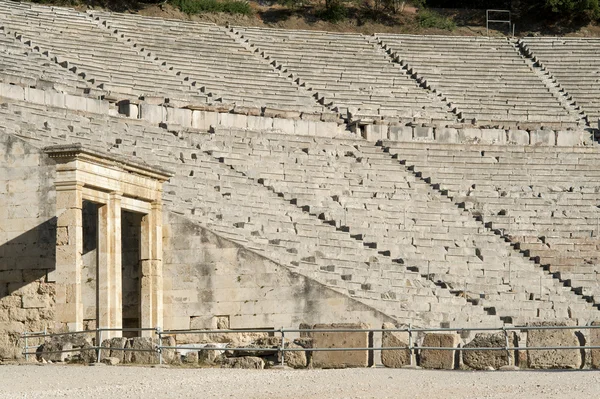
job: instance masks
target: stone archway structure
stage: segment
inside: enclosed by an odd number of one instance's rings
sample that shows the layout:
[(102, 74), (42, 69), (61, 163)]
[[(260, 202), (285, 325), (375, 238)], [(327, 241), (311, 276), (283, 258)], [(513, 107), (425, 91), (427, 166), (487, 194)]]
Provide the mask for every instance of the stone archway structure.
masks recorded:
[[(83, 330), (82, 271), (83, 234), (82, 209), (83, 200), (98, 204), (98, 299), (98, 314), (97, 327), (122, 329), (121, 210), (142, 214), (140, 249), (141, 275), (140, 322), (141, 328), (162, 326), (163, 311), (162, 282), (162, 185), (172, 174), (167, 171), (119, 156), (89, 149), (80, 144), (46, 147), (44, 152), (57, 163), (55, 176), (57, 227), (56, 268), (51, 278), (56, 284), (56, 328), (77, 331)], [(105, 335), (106, 339), (121, 334), (118, 330)]]

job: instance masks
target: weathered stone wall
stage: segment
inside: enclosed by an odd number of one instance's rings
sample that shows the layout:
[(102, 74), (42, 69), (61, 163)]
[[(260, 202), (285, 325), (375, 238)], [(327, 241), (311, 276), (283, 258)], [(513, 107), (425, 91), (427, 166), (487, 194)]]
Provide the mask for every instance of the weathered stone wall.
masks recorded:
[(372, 325), (380, 325), (383, 321), (393, 321), (381, 313), (342, 294), (336, 292), (312, 280), (290, 271), (284, 267), (215, 234), (183, 217), (165, 212), (164, 229), (164, 329), (204, 329), (225, 326), (232, 328), (266, 328), (298, 325), (302, 323), (355, 323), (362, 322)]
[(8, 358), (19, 357), (21, 352), (19, 334), (25, 331), (39, 331), (52, 326), (54, 315), (54, 285), (48, 281), (47, 274), (54, 269), (56, 244), (55, 217), (54, 165), (37, 149), (17, 138), (0, 133), (0, 358)]

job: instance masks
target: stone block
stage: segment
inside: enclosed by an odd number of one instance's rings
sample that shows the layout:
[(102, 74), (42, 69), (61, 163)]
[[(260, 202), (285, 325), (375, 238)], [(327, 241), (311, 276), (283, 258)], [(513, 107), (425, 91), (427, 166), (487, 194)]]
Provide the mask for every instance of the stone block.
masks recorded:
[(167, 113), (164, 107), (160, 105), (156, 105), (144, 103), (140, 105), (140, 118), (145, 120), (153, 124), (158, 124), (162, 122), (166, 121)]
[[(462, 352), (463, 362), (467, 368), (479, 370), (488, 370), (490, 367), (496, 370), (500, 369), (501, 366), (509, 365), (509, 352), (502, 350), (494, 351), (488, 350), (484, 351), (468, 350)], [(475, 334), (475, 338), (464, 346), (466, 348), (483, 348), (504, 347), (506, 343), (504, 333), (496, 333), (494, 334), (486, 333)]]
[[(306, 351), (300, 350), (296, 350), (292, 351), (285, 351), (285, 364), (290, 367), (295, 368), (306, 368), (308, 364), (307, 361)], [(293, 349), (303, 349), (303, 347), (294, 343), (286, 343), (286, 348)]]
[(591, 143), (591, 136), (590, 132), (586, 131), (573, 131), (571, 130), (567, 131), (556, 131), (556, 146), (577, 146), (589, 144)]
[(365, 126), (364, 135), (365, 139), (372, 142), (376, 142), (380, 140), (387, 139), (388, 135), (388, 131), (389, 125), (381, 125), (371, 124)]
[(246, 129), (248, 124), (247, 120), (248, 118), (246, 115), (229, 113), (218, 113), (218, 124), (222, 126), (240, 129)]
[[(420, 354), (420, 366), (424, 368), (435, 369), (456, 369), (455, 358), (456, 350), (445, 350), (423, 349)], [(429, 333), (425, 335), (422, 345), (424, 347), (433, 347), (456, 348), (460, 342), (460, 338), (458, 334), (448, 333)]]
[(301, 114), (299, 111), (279, 110), (271, 108), (265, 108), (263, 115), (266, 117), (276, 118), (281, 119), (300, 119)]
[(51, 91), (45, 91), (44, 94), (44, 103), (48, 106), (63, 108), (65, 107), (65, 95), (62, 93), (55, 92)]
[[(590, 329), (588, 335), (588, 339), (587, 346), (600, 346), (600, 328), (596, 329)], [(591, 359), (591, 367), (595, 369), (600, 369), (600, 349), (590, 349)], [(592, 326), (600, 326), (600, 321), (591, 322)]]
[(114, 357), (105, 357), (107, 358), (102, 358), (101, 361), (103, 363), (112, 366), (118, 365), (120, 362), (120, 360), (118, 358)]
[(529, 132), (528, 132), (524, 130), (508, 130), (507, 134), (508, 138), (508, 144), (519, 145), (528, 145), (530, 141)]
[(501, 129), (481, 129), (481, 142), (488, 144), (506, 144), (507, 139), (507, 135), (505, 130)]
[[(180, 358), (178, 354), (176, 349), (162, 349), (162, 359), (164, 363), (171, 364), (175, 364), (180, 362)], [(176, 342), (176, 338), (173, 336), (162, 336), (162, 345), (164, 346), (175, 347), (177, 343)]]
[(25, 101), (37, 104), (45, 104), (45, 95), (43, 90), (27, 87), (24, 93), (25, 97)]
[(437, 128), (435, 131), (435, 139), (437, 142), (444, 143), (457, 143), (459, 139), (458, 138), (458, 130), (454, 128)]
[(41, 295), (35, 294), (37, 295), (24, 295), (22, 298), (22, 306), (24, 309), (37, 308), (46, 308), (50, 306), (50, 300), (48, 295)]
[(552, 146), (556, 145), (556, 132), (551, 130), (535, 130), (530, 132), (530, 145)]
[(265, 365), (265, 361), (259, 357), (255, 357), (250, 356), (246, 357), (242, 357), (226, 358), (221, 365), (222, 368), (228, 368), (251, 369), (264, 369)]
[(126, 362), (130, 363), (149, 364), (154, 364), (158, 363), (158, 354), (156, 350), (156, 344), (153, 339), (146, 337), (135, 337), (130, 340), (128, 344), (128, 348), (134, 349), (134, 351), (127, 351), (125, 356)]
[(273, 121), (273, 129), (276, 130), (289, 134), (294, 134), (294, 132), (295, 124), (293, 119), (274, 118)]
[[(544, 369), (567, 368), (580, 368), (582, 361), (581, 351), (577, 349), (563, 350), (554, 349), (552, 350), (527, 350), (528, 363), (528, 368)], [(547, 330), (529, 330), (527, 333), (527, 347), (573, 346), (579, 346), (580, 344), (574, 330), (564, 329), (549, 329)], [(528, 326), (572, 326), (576, 324), (571, 321), (566, 321), (558, 322), (538, 322), (528, 323)]]
[(307, 120), (303, 120), (299, 119), (294, 121), (295, 129), (295, 135), (315, 136), (316, 134), (316, 125), (314, 122)]
[(394, 141), (407, 142), (412, 141), (413, 137), (413, 128), (409, 126), (390, 126), (388, 130), (388, 139)]
[(86, 111), (86, 106), (85, 101), (82, 97), (70, 95), (66, 94), (68, 95), (65, 95), (65, 107), (72, 110), (79, 111)]
[(187, 352), (183, 357), (183, 363), (190, 364), (198, 364), (199, 360), (199, 355), (197, 351), (189, 351), (191, 352)]
[[(355, 351), (314, 351), (312, 354), (312, 366), (320, 368), (369, 367), (369, 350), (357, 350)], [(313, 341), (313, 348), (365, 348), (369, 347), (369, 332), (358, 331), (356, 332), (311, 332), (310, 335)], [(370, 328), (364, 324), (342, 324), (317, 324), (312, 327), (314, 329), (365, 329)]]
[(101, 352), (101, 358), (108, 357), (113, 357), (118, 359), (122, 364), (125, 360), (126, 352), (120, 349), (126, 348), (128, 343), (128, 339), (123, 337), (116, 337), (107, 339), (102, 342), (102, 347), (108, 348), (105, 350), (104, 348)]
[(167, 123), (172, 123), (180, 125), (184, 127), (192, 127), (192, 115), (193, 111), (189, 109), (168, 107), (166, 108), (167, 114)]
[(434, 129), (429, 127), (414, 127), (413, 132), (413, 136), (414, 140), (419, 141), (430, 141), (434, 139)]
[[(108, 101), (104, 101), (92, 98), (85, 98), (86, 111), (91, 113), (106, 114), (109, 112), (110, 104)], [(132, 107), (135, 106), (130, 113), (129, 117), (138, 119), (139, 115), (139, 110), (138, 105), (133, 104), (132, 103)]]
[(248, 116), (247, 123), (248, 129), (253, 130), (273, 130), (273, 118), (258, 116)]
[(217, 126), (219, 119), (219, 113), (214, 111), (194, 110), (192, 113), (192, 127), (198, 129), (208, 131), (211, 126)]
[[(400, 368), (410, 364), (410, 359), (411, 355), (408, 348), (409, 342), (409, 336), (408, 332), (390, 331), (383, 331), (382, 336), (382, 347), (405, 347), (408, 349), (402, 350), (382, 350), (381, 357), (382, 364), (386, 367), (393, 368)], [(382, 329), (394, 329), (397, 327), (390, 323), (384, 323)]]
[[(203, 364), (213, 364), (217, 363), (224, 353), (224, 350), (208, 349), (203, 349), (198, 352), (198, 357), (199, 355), (198, 361)], [(228, 344), (206, 344), (203, 348), (225, 348)]]
[(461, 143), (479, 143), (482, 139), (482, 134), (481, 129), (470, 128), (458, 129), (458, 141)]
[(20, 101), (25, 101), (25, 91), (23, 87), (14, 85), (6, 84), (2, 84), (0, 87), (0, 97), (12, 99)]
[(316, 130), (316, 134), (317, 136), (326, 137), (332, 137), (337, 136), (340, 132), (340, 125), (339, 125), (335, 122), (322, 122), (317, 124)]

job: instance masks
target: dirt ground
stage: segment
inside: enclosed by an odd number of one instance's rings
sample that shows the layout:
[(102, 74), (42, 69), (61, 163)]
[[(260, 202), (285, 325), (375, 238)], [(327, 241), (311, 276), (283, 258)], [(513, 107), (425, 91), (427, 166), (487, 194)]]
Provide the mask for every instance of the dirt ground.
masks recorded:
[(161, 398), (259, 398), (263, 399), (394, 398), (499, 398), (503, 399), (526, 398), (596, 398), (600, 396), (600, 371), (500, 371), (478, 372), (393, 369), (380, 368), (332, 370), (259, 370), (159, 368), (128, 366), (26, 365), (0, 365), (0, 399), (35, 398), (142, 398), (146, 399)]

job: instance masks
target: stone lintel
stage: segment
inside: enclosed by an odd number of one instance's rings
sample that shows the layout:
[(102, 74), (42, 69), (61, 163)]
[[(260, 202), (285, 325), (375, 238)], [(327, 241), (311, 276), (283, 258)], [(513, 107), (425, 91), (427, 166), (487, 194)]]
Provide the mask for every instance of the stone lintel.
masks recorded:
[(110, 153), (89, 148), (79, 143), (74, 144), (58, 145), (45, 147), (43, 150), (49, 157), (64, 163), (74, 160), (79, 160), (86, 161), (90, 163), (118, 169), (144, 177), (164, 182), (174, 175), (174, 173), (159, 166), (151, 165), (120, 155)]

